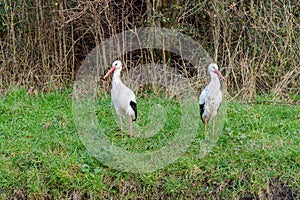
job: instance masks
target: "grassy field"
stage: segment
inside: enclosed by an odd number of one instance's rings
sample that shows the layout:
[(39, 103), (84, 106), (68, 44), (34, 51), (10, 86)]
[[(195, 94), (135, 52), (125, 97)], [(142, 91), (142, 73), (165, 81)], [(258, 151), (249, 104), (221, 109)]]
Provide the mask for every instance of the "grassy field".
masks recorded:
[[(268, 103), (256, 104), (246, 104), (235, 102), (228, 102), (227, 116), (223, 132), (212, 151), (202, 159), (192, 156), (199, 151), (199, 142), (203, 137), (203, 125), (200, 123), (199, 134), (183, 157), (163, 169), (147, 174), (135, 174), (119, 171), (109, 168), (90, 155), (78, 136), (72, 116), (72, 106), (71, 91), (62, 91), (34, 96), (27, 96), (25, 90), (19, 89), (10, 92), (0, 99), (0, 199), (95, 199), (106, 198), (155, 199), (162, 198), (173, 199), (177, 198), (222, 199), (299, 199), (300, 183), (299, 171), (300, 167), (300, 105), (294, 106), (272, 104)], [(169, 105), (170, 109), (166, 109), (167, 118), (175, 119), (166, 124), (161, 134), (144, 140), (136, 139), (130, 140), (126, 132), (120, 133), (118, 125), (113, 115), (114, 111), (109, 96), (104, 95), (98, 99), (99, 109), (96, 111), (99, 117), (112, 120), (101, 121), (102, 125), (111, 131), (109, 136), (115, 143), (126, 146), (135, 151), (143, 151), (142, 147), (155, 149), (165, 145), (168, 138), (164, 135), (172, 134), (178, 125), (176, 115), (181, 112), (175, 100), (163, 100), (150, 94), (138, 99), (139, 105), (139, 112), (142, 116), (147, 114), (150, 104), (154, 102), (164, 105)], [(150, 122), (141, 120), (136, 122), (141, 126)]]

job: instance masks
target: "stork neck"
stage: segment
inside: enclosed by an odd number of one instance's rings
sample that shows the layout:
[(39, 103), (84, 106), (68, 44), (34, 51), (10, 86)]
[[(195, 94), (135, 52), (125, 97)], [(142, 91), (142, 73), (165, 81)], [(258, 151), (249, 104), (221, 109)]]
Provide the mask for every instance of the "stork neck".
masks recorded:
[(219, 88), (220, 86), (220, 81), (217, 74), (213, 72), (211, 73), (210, 74), (211, 78), (211, 82), (214, 86)]
[(120, 74), (121, 70), (115, 70), (113, 76), (113, 81), (112, 79), (113, 86), (119, 83), (120, 81), (121, 83)]

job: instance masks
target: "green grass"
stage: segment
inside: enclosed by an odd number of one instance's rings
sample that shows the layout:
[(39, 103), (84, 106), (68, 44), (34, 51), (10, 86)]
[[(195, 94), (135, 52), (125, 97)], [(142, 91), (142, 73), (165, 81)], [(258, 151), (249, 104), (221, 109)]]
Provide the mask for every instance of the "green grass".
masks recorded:
[[(203, 137), (203, 125), (199, 122), (198, 136), (183, 157), (164, 168), (148, 174), (134, 174), (115, 170), (107, 167), (90, 155), (78, 136), (72, 116), (72, 108), (71, 91), (61, 91), (45, 94), (39, 94), (35, 97), (26, 95), (26, 90), (18, 89), (11, 92), (4, 96), (0, 100), (0, 199), (20, 198), (24, 196), (30, 199), (67, 199), (79, 197), (84, 199), (111, 198), (151, 199), (166, 198), (187, 198), (210, 199), (214, 198), (227, 199), (259, 198), (263, 199), (281, 197), (288, 199), (299, 199), (300, 139), (300, 105), (294, 106), (269, 104), (245, 104), (234, 102), (228, 102), (227, 117), (223, 131), (212, 151), (205, 157), (200, 159), (195, 156), (199, 151), (199, 144)], [(147, 138), (136, 138), (130, 139), (126, 131), (120, 133), (109, 95), (102, 95), (97, 102), (98, 108), (96, 112), (100, 123), (107, 131), (109, 138), (117, 144), (133, 151), (154, 150), (164, 146), (178, 127), (178, 123), (181, 112), (177, 101), (164, 99), (149, 94), (144, 97), (138, 98), (139, 119), (146, 119), (135, 122), (141, 126), (148, 125), (152, 121), (146, 118), (149, 108), (153, 105), (159, 103), (166, 108), (167, 122), (163, 130), (153, 137)]]

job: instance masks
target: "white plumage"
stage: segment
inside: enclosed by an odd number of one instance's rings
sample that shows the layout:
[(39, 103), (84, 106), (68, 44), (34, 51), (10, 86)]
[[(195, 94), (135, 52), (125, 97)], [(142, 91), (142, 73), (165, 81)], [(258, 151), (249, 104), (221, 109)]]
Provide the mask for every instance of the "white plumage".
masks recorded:
[[(114, 61), (111, 68), (104, 77), (105, 79), (110, 73), (114, 72), (113, 76), (112, 83), (111, 97), (116, 111), (119, 116), (120, 120), (120, 126), (122, 130), (122, 117), (126, 115), (129, 116), (130, 124), (130, 137), (132, 137), (132, 121), (136, 120), (137, 116), (137, 112), (136, 99), (134, 93), (128, 87), (123, 84), (120, 78), (120, 74), (122, 69), (122, 64), (120, 60), (115, 60), (117, 61)], [(131, 119), (133, 115), (136, 119)]]
[(211, 80), (210, 82), (201, 93), (199, 98), (200, 110), (200, 115), (203, 122), (204, 123), (205, 131), (206, 133), (206, 128), (208, 121), (212, 120), (212, 138), (214, 138), (214, 119), (217, 113), (219, 107), (222, 101), (222, 93), (220, 89), (220, 81), (218, 77), (218, 76), (224, 80), (226, 79), (222, 76), (222, 75), (218, 69), (218, 68), (217, 64), (213, 63), (211, 63), (208, 67), (208, 71), (210, 74)]

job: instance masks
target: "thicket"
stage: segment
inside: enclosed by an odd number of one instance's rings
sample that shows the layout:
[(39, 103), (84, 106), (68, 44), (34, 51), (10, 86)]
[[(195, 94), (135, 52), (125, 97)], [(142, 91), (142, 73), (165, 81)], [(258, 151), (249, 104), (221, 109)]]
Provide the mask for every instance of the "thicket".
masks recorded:
[[(300, 80), (300, 72), (299, 68), (300, 58), (299, 52), (300, 42), (300, 2), (296, 0), (270, 0), (262, 1), (256, 0), (222, 1), (210, 0), (204, 1), (162, 0), (128, 0), (124, 1), (108, 0), (62, 0), (58, 1), (48, 0), (2, 0), (0, 4), (1, 19), (0, 30), (0, 73), (1, 89), (6, 89), (12, 86), (24, 86), (30, 93), (39, 90), (47, 91), (68, 86), (75, 79), (76, 71), (88, 53), (106, 38), (123, 31), (142, 26), (157, 26), (175, 29), (190, 36), (201, 43), (215, 61), (222, 67), (227, 79), (227, 89), (232, 96), (250, 100), (257, 94), (273, 94), (275, 98), (285, 98), (292, 94), (299, 94)], [(151, 62), (148, 51), (142, 53), (137, 52), (130, 58), (124, 57), (123, 62), (128, 63)], [(155, 53), (155, 59), (172, 64), (176, 59), (166, 52)]]

